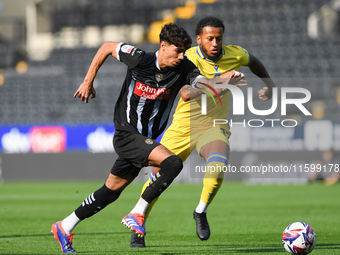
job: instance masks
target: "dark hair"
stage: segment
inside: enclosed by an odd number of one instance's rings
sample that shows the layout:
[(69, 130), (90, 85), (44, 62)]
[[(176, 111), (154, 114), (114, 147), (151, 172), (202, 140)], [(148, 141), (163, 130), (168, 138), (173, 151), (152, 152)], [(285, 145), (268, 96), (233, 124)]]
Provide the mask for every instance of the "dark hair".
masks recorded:
[(224, 33), (225, 27), (223, 23), (220, 19), (219, 19), (215, 17), (209, 16), (204, 18), (203, 18), (200, 20), (198, 22), (195, 30), (196, 36), (202, 34), (203, 32), (203, 28), (207, 26), (216, 27), (222, 27)]
[(192, 41), (191, 37), (188, 34), (185, 29), (178, 25), (173, 23), (169, 23), (165, 25), (164, 25), (161, 31), (159, 36), (160, 38), (160, 42), (164, 41), (177, 47), (185, 47), (183, 48), (188, 49), (191, 47)]

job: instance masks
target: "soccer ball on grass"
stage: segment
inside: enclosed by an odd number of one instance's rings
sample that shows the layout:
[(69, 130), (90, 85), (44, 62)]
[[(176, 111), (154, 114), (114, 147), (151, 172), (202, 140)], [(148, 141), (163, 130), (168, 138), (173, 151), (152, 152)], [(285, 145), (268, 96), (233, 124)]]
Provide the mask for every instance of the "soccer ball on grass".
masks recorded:
[(282, 241), (283, 245), (287, 252), (291, 253), (292, 254), (307, 254), (311, 252), (313, 250), (316, 243), (316, 235), (312, 227), (306, 223), (302, 222), (295, 222), (291, 224), (287, 226), (287, 227), (284, 231), (282, 237)]

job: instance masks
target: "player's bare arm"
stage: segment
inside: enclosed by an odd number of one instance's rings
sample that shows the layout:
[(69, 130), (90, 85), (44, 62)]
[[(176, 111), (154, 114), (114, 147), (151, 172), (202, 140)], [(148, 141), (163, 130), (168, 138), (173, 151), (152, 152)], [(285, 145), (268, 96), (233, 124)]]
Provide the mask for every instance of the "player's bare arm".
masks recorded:
[(189, 100), (194, 98), (204, 93), (203, 90), (198, 89), (194, 88), (193, 87), (189, 85), (184, 85), (179, 92), (180, 95), (183, 101), (189, 101)]
[(272, 88), (276, 86), (270, 77), (265, 67), (260, 60), (253, 55), (249, 53), (250, 59), (250, 61), (248, 65), (249, 69), (257, 76), (263, 80), (263, 81), (267, 86), (264, 87), (258, 91), (259, 98), (262, 100), (266, 100), (271, 99), (272, 95)]
[(109, 55), (111, 55), (115, 58), (117, 59), (117, 54), (116, 50), (119, 43), (115, 42), (105, 42), (99, 49), (93, 59), (86, 75), (82, 84), (81, 84), (76, 92), (73, 97), (74, 98), (78, 97), (79, 98), (86, 103), (88, 103), (89, 96), (92, 100), (96, 96), (96, 92), (93, 86), (93, 82), (96, 76), (99, 69), (105, 61)]
[[(183, 101), (187, 101), (191, 99), (193, 99), (202, 94), (206, 92), (204, 92), (203, 88), (209, 87), (214, 88), (216, 83), (217, 84), (232, 84), (238, 87), (246, 86), (247, 84), (243, 74), (239, 72), (233, 70), (228, 72), (227, 72), (218, 77), (211, 79), (201, 78), (197, 84), (197, 88), (193, 88), (193, 87), (189, 85), (185, 85), (180, 91), (180, 95), (183, 100)], [(220, 95), (225, 93), (228, 90), (224, 88), (217, 88), (219, 89), (215, 89), (216, 93)], [(209, 94), (206, 95), (210, 96)]]

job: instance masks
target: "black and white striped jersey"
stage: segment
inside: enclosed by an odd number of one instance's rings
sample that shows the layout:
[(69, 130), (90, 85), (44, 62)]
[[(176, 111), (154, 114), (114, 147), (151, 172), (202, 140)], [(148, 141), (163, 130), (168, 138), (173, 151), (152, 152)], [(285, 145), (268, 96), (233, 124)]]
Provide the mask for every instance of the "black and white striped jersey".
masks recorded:
[(128, 68), (126, 76), (118, 99), (115, 106), (114, 121), (116, 130), (119, 130), (139, 133), (153, 139), (157, 138), (163, 131), (166, 127), (170, 112), (177, 94), (184, 85), (189, 84), (200, 77), (200, 73), (196, 66), (191, 61), (186, 58), (175, 68), (161, 69), (158, 65), (158, 52), (146, 52), (134, 46), (122, 43), (117, 48), (117, 59), (126, 64)]

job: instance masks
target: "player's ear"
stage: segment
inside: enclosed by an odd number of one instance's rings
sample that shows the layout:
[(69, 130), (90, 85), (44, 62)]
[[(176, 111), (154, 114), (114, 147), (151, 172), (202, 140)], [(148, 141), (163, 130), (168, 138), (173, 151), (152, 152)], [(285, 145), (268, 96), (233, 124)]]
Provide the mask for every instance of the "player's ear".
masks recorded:
[(202, 40), (200, 35), (198, 35), (196, 36), (197, 44), (201, 44), (201, 42)]
[(166, 49), (167, 45), (168, 44), (164, 41), (163, 40), (160, 44), (160, 48), (164, 51)]

